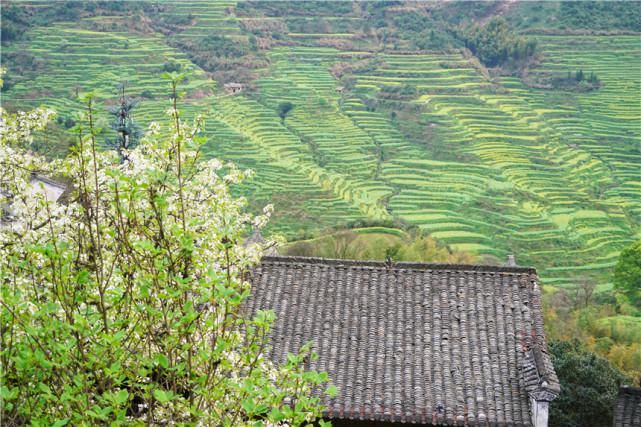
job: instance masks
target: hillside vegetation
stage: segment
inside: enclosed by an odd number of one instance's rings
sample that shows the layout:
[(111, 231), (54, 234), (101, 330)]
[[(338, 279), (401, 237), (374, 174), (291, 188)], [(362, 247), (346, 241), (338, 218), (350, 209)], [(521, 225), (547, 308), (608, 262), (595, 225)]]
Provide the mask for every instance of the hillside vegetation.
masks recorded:
[(286, 255), (301, 256), (310, 256), (340, 259), (373, 260), (383, 260), (389, 263), (393, 263), (401, 261), (412, 262), (421, 262), (471, 264), (478, 262), (477, 258), (466, 252), (453, 252), (429, 236), (425, 236), (420, 233), (407, 233), (397, 229), (381, 227), (366, 227), (341, 231), (313, 239), (296, 241), (279, 248), (279, 252)]
[[(488, 262), (503, 262), (507, 254), (516, 254), (519, 264), (536, 266), (546, 286), (572, 289), (580, 276), (598, 280), (601, 290), (609, 290), (614, 265), (621, 250), (640, 236), (641, 212), (641, 103), (641, 57), (639, 3), (607, 7), (600, 3), (517, 3), (305, 2), (190, 1), (120, 2), (92, 2), (52, 5), (43, 1), (17, 1), (3, 11), (3, 64), (9, 69), (2, 103), (13, 108), (44, 104), (56, 109), (63, 118), (51, 131), (44, 146), (65, 147), (65, 126), (72, 123), (76, 92), (91, 88), (99, 91), (105, 108), (98, 122), (108, 130), (108, 106), (118, 102), (117, 86), (126, 79), (128, 95), (141, 98), (133, 117), (143, 126), (165, 110), (166, 95), (159, 75), (165, 71), (187, 72), (185, 115), (208, 110), (206, 156), (227, 159), (256, 172), (253, 179), (235, 190), (257, 208), (271, 201), (276, 209), (269, 231), (294, 239), (310, 239), (330, 229), (374, 224), (420, 230), (455, 252), (462, 250)], [(466, 42), (467, 29), (494, 25), (519, 36), (513, 63), (478, 58), (479, 47)], [(223, 83), (242, 82), (245, 89), (234, 97), (223, 92)], [(587, 79), (594, 74), (599, 84), (579, 84), (578, 72)], [(284, 115), (281, 109), (287, 103), (292, 105)]]

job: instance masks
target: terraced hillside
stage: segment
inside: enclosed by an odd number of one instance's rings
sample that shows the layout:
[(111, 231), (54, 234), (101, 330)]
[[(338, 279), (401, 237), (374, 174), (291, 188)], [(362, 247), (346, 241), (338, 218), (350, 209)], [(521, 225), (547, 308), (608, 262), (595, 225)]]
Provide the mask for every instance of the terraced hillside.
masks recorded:
[[(521, 264), (536, 265), (547, 285), (568, 286), (585, 276), (600, 276), (606, 280), (621, 248), (641, 235), (641, 68), (641, 44), (637, 35), (569, 36), (537, 36), (543, 60), (530, 70), (532, 76), (562, 75), (579, 70), (596, 73), (603, 84), (597, 91), (573, 92), (527, 87), (516, 77), (491, 78), (479, 62), (461, 50), (431, 51), (376, 50), (348, 32), (355, 18), (348, 14), (322, 16), (330, 25), (307, 33), (290, 31), (283, 41), (260, 51), (266, 65), (249, 89), (236, 96), (226, 95), (207, 73), (191, 62), (184, 52), (170, 46), (176, 40), (196, 40), (211, 34), (225, 35), (232, 42), (247, 43), (253, 36), (245, 32), (246, 22), (256, 18), (234, 16), (234, 2), (187, 1), (172, 3), (159, 14), (183, 16), (190, 24), (171, 34), (89, 30), (91, 21), (118, 17), (93, 17), (32, 29), (24, 40), (5, 47), (10, 51), (25, 50), (45, 64), (37, 80), (14, 85), (2, 99), (12, 107), (46, 103), (66, 115), (78, 107), (72, 96), (76, 86), (101, 90), (107, 101), (121, 80), (128, 80), (132, 95), (148, 91), (135, 116), (144, 123), (166, 110), (165, 83), (158, 77), (167, 61), (179, 63), (189, 74), (185, 100), (187, 114), (204, 110), (209, 113), (207, 153), (255, 170), (255, 178), (238, 189), (255, 208), (271, 201), (278, 212), (270, 229), (295, 239), (332, 226), (340, 227), (354, 222), (395, 220), (419, 227), (450, 247), (500, 259), (513, 252)], [(304, 16), (268, 17), (274, 28), (299, 28)], [(276, 112), (283, 101), (294, 105), (283, 120)]]
[[(205, 77), (204, 72), (189, 62), (184, 55), (167, 45), (159, 35), (139, 35), (109, 32), (96, 32), (77, 28), (73, 23), (61, 23), (48, 28), (37, 28), (30, 33), (29, 50), (35, 54), (41, 53), (46, 62), (46, 68), (35, 81), (15, 85), (3, 100), (5, 104), (17, 106), (33, 106), (43, 104), (55, 109), (62, 117), (69, 117), (83, 108), (75, 99), (75, 93), (93, 89), (104, 102), (113, 102), (119, 84), (126, 80), (129, 93), (136, 96), (147, 91), (152, 98), (144, 98), (135, 111), (135, 119), (143, 123), (162, 118), (168, 107), (168, 85), (160, 76), (166, 61), (179, 63), (188, 76), (184, 109), (188, 117), (197, 112), (208, 112), (207, 128), (210, 152), (206, 154), (237, 163), (240, 167), (253, 169), (257, 175), (239, 191), (250, 196), (251, 203), (256, 209), (271, 202), (279, 207), (275, 229), (289, 236), (306, 235), (311, 223), (321, 228), (348, 223), (362, 217), (357, 208), (327, 188), (333, 187), (322, 174), (315, 172), (313, 162), (308, 162), (309, 171), (305, 172), (291, 165), (292, 152), (279, 153), (283, 138), (270, 136), (269, 126), (274, 126), (276, 135), (284, 129), (272, 111), (266, 111), (262, 123), (258, 110), (262, 106), (242, 97), (231, 99), (220, 94), (213, 96), (217, 84)], [(106, 108), (99, 111), (101, 127), (108, 129)], [(290, 135), (296, 152), (300, 141)], [(24, 44), (6, 48), (16, 50), (23, 49)], [(242, 110), (253, 117), (250, 124)], [(298, 157), (306, 158), (302, 152)]]

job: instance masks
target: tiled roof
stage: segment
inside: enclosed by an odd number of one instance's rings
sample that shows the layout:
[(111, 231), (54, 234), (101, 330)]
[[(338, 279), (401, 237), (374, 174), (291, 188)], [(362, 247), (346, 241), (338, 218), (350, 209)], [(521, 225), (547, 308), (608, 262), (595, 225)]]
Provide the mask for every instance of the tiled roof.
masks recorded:
[(641, 388), (623, 387), (619, 389), (619, 393), (614, 412), (614, 427), (637, 427), (641, 426)]
[(66, 194), (70, 190), (70, 185), (67, 185), (59, 181), (53, 180), (41, 174), (33, 174), (31, 180), (31, 184), (35, 191), (43, 194), (47, 200), (55, 202), (60, 200), (62, 196)]
[(535, 270), (528, 268), (346, 261), (295, 257), (266, 257), (250, 274), (253, 296), (247, 302), (249, 311), (272, 308), (278, 316), (271, 334), (270, 358), (285, 362), (288, 352), (295, 352), (307, 341), (313, 341), (318, 360), (311, 362), (311, 368), (327, 372), (339, 391), (335, 398), (324, 397), (327, 418), (369, 420), (444, 425), (530, 426), (529, 394), (543, 400), (552, 400), (559, 391), (558, 380), (550, 362), (544, 336), (539, 286)]
[(257, 244), (263, 247), (264, 252), (263, 253), (269, 256), (278, 256), (278, 251), (275, 245), (267, 246), (268, 242), (262, 235), (258, 229), (254, 229), (250, 235), (246, 239), (243, 244), (245, 246), (254, 245), (252, 244)]

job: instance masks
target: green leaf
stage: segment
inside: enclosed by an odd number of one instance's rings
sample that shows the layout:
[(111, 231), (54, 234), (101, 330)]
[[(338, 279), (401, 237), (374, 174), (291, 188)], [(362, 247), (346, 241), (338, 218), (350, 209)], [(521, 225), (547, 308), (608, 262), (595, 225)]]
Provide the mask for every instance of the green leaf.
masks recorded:
[(332, 384), (330, 384), (325, 391), (328, 396), (333, 398), (334, 396), (335, 398), (338, 393), (338, 390), (336, 386)]
[(75, 280), (77, 284), (85, 284), (89, 281), (90, 275), (90, 273), (86, 270), (80, 270), (76, 275), (76, 276)]
[(163, 354), (159, 353), (154, 356), (154, 362), (160, 366), (166, 369), (169, 365), (169, 363), (168, 358)]
[(52, 423), (52, 427), (61, 427), (67, 425), (70, 419), (71, 418), (67, 418), (65, 419), (56, 421), (53, 425)]
[(121, 366), (120, 362), (116, 361), (109, 367), (107, 371), (110, 373), (115, 373), (121, 370)]
[(87, 92), (82, 92), (78, 94), (78, 100), (81, 102), (86, 103), (90, 101), (95, 97), (95, 93), (91, 91)]
[(292, 353), (288, 353), (287, 355), (288, 363), (293, 365), (297, 365), (301, 362), (302, 358)]
[(253, 414), (256, 408), (256, 406), (252, 399), (244, 399), (246, 400), (242, 401), (241, 405), (247, 414), (249, 415)]
[(110, 337), (109, 336), (109, 341), (114, 344), (116, 344), (122, 341), (126, 335), (126, 331), (122, 330), (117, 332)]
[(257, 326), (265, 327), (271, 325), (274, 321), (276, 317), (273, 310), (258, 310), (254, 318), (254, 322), (255, 322)]
[(104, 421), (107, 420), (109, 413), (111, 413), (112, 409), (110, 406), (104, 407), (106, 408), (101, 408), (98, 406), (93, 406), (92, 409), (87, 411), (87, 414), (94, 418)]
[(52, 393), (50, 389), (47, 385), (43, 383), (39, 383), (38, 385), (38, 389), (44, 393), (48, 395), (51, 395)]
[(123, 389), (124, 390), (121, 390), (117, 393), (116, 394), (114, 398), (117, 404), (121, 405), (125, 403), (128, 399), (129, 395), (128, 391)]
[(153, 394), (155, 399), (162, 403), (166, 403), (172, 399), (171, 393), (161, 390), (154, 390)]
[(279, 408), (273, 407), (269, 414), (269, 419), (272, 421), (277, 422), (281, 421), (285, 418), (284, 414), (278, 409)]
[(0, 397), (4, 400), (8, 400), (13, 399), (17, 396), (19, 391), (17, 387), (12, 388), (14, 389), (10, 389), (4, 385), (0, 387)]

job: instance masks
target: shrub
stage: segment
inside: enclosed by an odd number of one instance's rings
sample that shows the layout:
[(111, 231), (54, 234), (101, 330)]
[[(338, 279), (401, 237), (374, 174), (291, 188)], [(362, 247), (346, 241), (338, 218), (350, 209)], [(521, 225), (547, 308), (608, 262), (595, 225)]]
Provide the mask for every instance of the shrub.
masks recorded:
[[(591, 91), (597, 89), (601, 86), (601, 82), (597, 75), (593, 72), (586, 76), (587, 75), (580, 69), (573, 73), (570, 71), (567, 72), (567, 77), (560, 75), (555, 76), (549, 79), (549, 86), (554, 89), (583, 92)], [(548, 83), (544, 81), (544, 83)]]
[(141, 98), (151, 99), (154, 98), (154, 95), (152, 91), (147, 89), (147, 90), (142, 91), (140, 95)]
[(213, 34), (211, 34), (197, 41), (198, 50), (202, 51), (206, 50), (211, 51), (213, 55), (223, 57), (240, 57), (245, 55), (249, 52), (246, 46), (232, 41), (226, 37)]
[(550, 348), (553, 363), (561, 384), (561, 394), (551, 405), (550, 426), (572, 426), (599, 427), (611, 424), (613, 406), (620, 386), (628, 379), (606, 360), (589, 351), (577, 341), (558, 341), (550, 343)]
[(288, 113), (293, 109), (294, 105), (290, 102), (280, 102), (278, 106), (277, 113), (278, 111), (278, 115), (281, 119), (283, 121)]
[(177, 62), (173, 61), (167, 61), (163, 64), (162, 71), (170, 73), (174, 72), (179, 72), (181, 68), (181, 64)]
[[(7, 425), (119, 425), (126, 424), (253, 425), (259, 423), (299, 425), (312, 422), (320, 414), (319, 399), (309, 391), (327, 376), (303, 370), (301, 365), (309, 347), (304, 346), (301, 355), (291, 355), (287, 363), (277, 367), (264, 358), (267, 332), (274, 317), (271, 311), (261, 311), (249, 319), (240, 306), (251, 291), (243, 273), (260, 257), (260, 246), (240, 246), (241, 234), (249, 224), (262, 227), (270, 213), (253, 218), (244, 212), (244, 200), (231, 197), (228, 184), (238, 182), (248, 174), (226, 164), (224, 177), (221, 161), (200, 159), (202, 121), (184, 122), (176, 107), (176, 86), (180, 77), (173, 75), (171, 119), (166, 126), (154, 124), (125, 162), (113, 151), (97, 151), (97, 130), (93, 127), (94, 103), (92, 94), (82, 96), (88, 110), (78, 127), (78, 143), (66, 160), (50, 166), (27, 150), (31, 128), (42, 129), (50, 113), (37, 111), (19, 116), (1, 115), (6, 127), (0, 143), (0, 161), (8, 166), (0, 176), (0, 206), (9, 204), (15, 218), (0, 230), (0, 281), (2, 296), (1, 328), (2, 404), (0, 415)], [(62, 172), (73, 184), (68, 204), (58, 204), (29, 189), (32, 169)]]
[(64, 121), (64, 126), (67, 130), (68, 129), (72, 128), (76, 124), (75, 120), (71, 117), (67, 117)]
[(491, 67), (499, 66), (511, 61), (514, 62), (523, 60), (533, 55), (536, 49), (536, 41), (519, 36), (509, 29), (508, 25), (504, 18), (494, 18), (489, 23), (482, 27), (478, 27), (468, 32), (464, 36), (465, 44), (486, 66)]
[(625, 295), (633, 305), (634, 304), (637, 308), (641, 308), (641, 240), (634, 243), (623, 250), (620, 255), (615, 270), (614, 278), (615, 288)]

